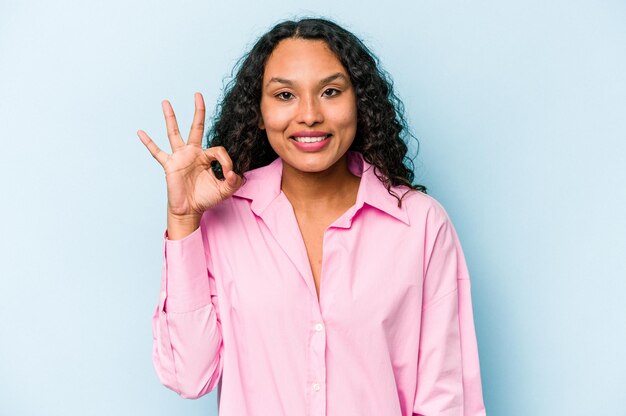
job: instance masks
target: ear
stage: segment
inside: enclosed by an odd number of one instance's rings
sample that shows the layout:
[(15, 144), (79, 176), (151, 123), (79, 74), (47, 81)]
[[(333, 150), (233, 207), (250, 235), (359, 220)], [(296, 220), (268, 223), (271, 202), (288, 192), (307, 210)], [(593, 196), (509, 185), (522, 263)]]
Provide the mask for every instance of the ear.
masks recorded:
[(264, 122), (262, 118), (262, 117), (259, 118), (258, 127), (259, 129), (264, 130), (265, 128)]

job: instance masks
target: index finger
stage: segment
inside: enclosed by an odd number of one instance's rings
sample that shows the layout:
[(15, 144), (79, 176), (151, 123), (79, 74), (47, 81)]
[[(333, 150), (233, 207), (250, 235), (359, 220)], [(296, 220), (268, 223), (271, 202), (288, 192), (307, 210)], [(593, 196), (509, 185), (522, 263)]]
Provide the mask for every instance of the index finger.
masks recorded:
[(168, 155), (159, 148), (143, 130), (138, 130), (137, 134), (142, 142), (147, 148), (154, 158), (164, 167), (166, 160), (167, 162)]
[(195, 110), (190, 133), (188, 142), (187, 144), (195, 145), (201, 148), (204, 131), (205, 113), (205, 106), (203, 98), (201, 93), (198, 92), (194, 94), (195, 104)]
[(233, 164), (232, 160), (226, 150), (223, 146), (215, 146), (204, 150), (204, 154), (208, 157), (217, 160), (221, 166), (223, 174), (226, 175), (227, 172), (233, 170)]
[(167, 129), (167, 133), (170, 144), (173, 151), (175, 151), (185, 145), (184, 141), (180, 135), (179, 129), (174, 111), (171, 104), (168, 100), (162, 100), (162, 107), (166, 123)]

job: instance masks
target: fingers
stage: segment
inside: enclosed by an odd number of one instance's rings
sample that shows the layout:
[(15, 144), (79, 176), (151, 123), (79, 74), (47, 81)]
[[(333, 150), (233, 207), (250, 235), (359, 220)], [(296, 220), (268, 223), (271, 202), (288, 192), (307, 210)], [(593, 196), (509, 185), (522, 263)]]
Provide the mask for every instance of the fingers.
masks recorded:
[(202, 144), (202, 140), (204, 132), (205, 112), (205, 106), (203, 98), (200, 93), (195, 93), (194, 97), (195, 101), (195, 110), (190, 133), (188, 143), (186, 144), (195, 145), (201, 148)]
[(227, 187), (229, 193), (233, 193), (241, 186), (242, 180), (234, 171), (229, 171), (225, 176), (225, 180)]
[(233, 164), (231, 159), (226, 150), (223, 146), (216, 146), (204, 150), (205, 155), (209, 158), (210, 161), (217, 160), (220, 164), (222, 168), (224, 175), (226, 175), (226, 172), (233, 170)]
[(162, 107), (165, 118), (167, 129), (167, 133), (172, 150), (175, 151), (179, 148), (184, 146), (185, 144), (180, 134), (176, 118), (172, 107), (168, 100), (164, 100), (162, 103)]
[(150, 138), (144, 131), (140, 130), (137, 133), (139, 137), (142, 142), (147, 148), (154, 158), (164, 167), (166, 160), (167, 162), (168, 155), (159, 148)]
[(225, 148), (221, 146), (215, 146), (203, 151), (209, 160), (217, 160), (221, 165), (225, 180), (223, 184), (229, 193), (236, 191), (242, 183), (241, 177), (233, 171), (233, 163)]

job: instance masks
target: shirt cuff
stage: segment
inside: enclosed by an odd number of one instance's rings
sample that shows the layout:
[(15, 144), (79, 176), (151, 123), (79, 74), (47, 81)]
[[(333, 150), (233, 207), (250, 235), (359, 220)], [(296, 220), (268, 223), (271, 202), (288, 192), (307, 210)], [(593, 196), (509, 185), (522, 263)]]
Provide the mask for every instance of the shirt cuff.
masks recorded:
[(211, 303), (211, 293), (207, 266), (205, 245), (201, 227), (200, 227), (184, 238), (177, 240), (168, 240), (167, 229), (164, 234), (164, 256), (165, 260), (161, 299), (162, 310), (172, 312), (188, 312), (198, 309)]

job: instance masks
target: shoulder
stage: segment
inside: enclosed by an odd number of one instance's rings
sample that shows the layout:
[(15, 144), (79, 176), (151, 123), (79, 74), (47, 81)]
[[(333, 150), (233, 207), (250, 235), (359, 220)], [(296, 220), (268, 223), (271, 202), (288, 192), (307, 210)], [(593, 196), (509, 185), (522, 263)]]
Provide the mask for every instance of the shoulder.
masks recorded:
[(413, 190), (406, 187), (394, 187), (393, 190), (400, 195), (406, 193), (402, 201), (402, 205), (412, 226), (425, 226), (432, 229), (432, 227), (438, 228), (451, 222), (448, 213), (442, 204), (432, 196), (419, 191)]

